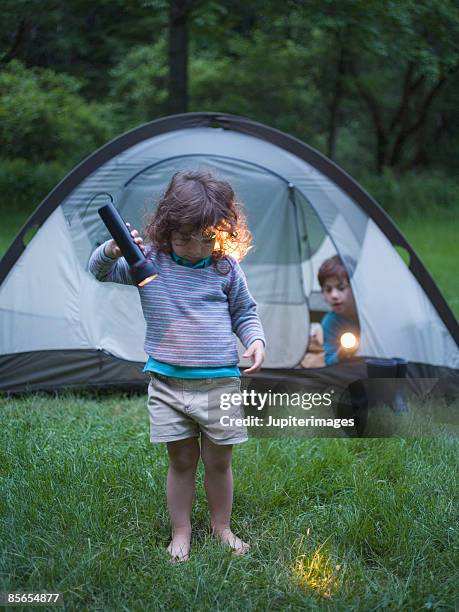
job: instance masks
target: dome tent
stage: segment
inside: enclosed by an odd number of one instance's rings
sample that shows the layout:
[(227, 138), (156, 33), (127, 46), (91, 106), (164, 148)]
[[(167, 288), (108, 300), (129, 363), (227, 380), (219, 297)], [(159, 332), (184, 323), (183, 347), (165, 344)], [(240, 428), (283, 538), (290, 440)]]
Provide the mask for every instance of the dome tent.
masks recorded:
[[(143, 348), (145, 326), (136, 287), (98, 282), (88, 271), (88, 260), (95, 247), (109, 237), (96, 211), (107, 201), (96, 193), (109, 192), (123, 217), (141, 230), (144, 216), (177, 170), (188, 168), (210, 168), (233, 185), (239, 199), (244, 202), (255, 245), (242, 263), (267, 335), (268, 349), (264, 369), (266, 376), (318, 376), (310, 371), (294, 370), (308, 348), (310, 320), (319, 318), (325, 309), (316, 280), (318, 267), (325, 258), (337, 253), (346, 261), (356, 262), (351, 278), (361, 329), (359, 355), (369, 357), (402, 357), (431, 377), (459, 371), (459, 325), (428, 272), (387, 215), (367, 193), (338, 166), (302, 142), (279, 131), (241, 117), (216, 113), (189, 113), (160, 119), (139, 127), (110, 142), (85, 160), (60, 182), (27, 221), (0, 263), (0, 390), (15, 391), (78, 386), (144, 385), (147, 380), (141, 369), (146, 358)], [(409, 256), (409, 267), (393, 247), (402, 247)], [(338, 378), (346, 367), (322, 368)], [(26, 247), (24, 240), (31, 228), (39, 228)]]

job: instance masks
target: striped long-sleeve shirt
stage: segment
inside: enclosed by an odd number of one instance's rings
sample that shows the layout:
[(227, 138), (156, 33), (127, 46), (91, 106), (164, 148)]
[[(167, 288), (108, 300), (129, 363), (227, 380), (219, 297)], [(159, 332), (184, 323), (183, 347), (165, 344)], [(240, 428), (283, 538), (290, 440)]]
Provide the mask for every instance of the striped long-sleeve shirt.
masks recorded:
[[(202, 367), (213, 367), (235, 365), (239, 362), (235, 334), (246, 348), (256, 339), (265, 340), (261, 323), (256, 311), (256, 304), (248, 289), (245, 276), (238, 262), (232, 258), (227, 258), (232, 268), (226, 276), (219, 273), (213, 265), (203, 268), (191, 268), (177, 264), (170, 255), (149, 247), (147, 254), (155, 266), (159, 276), (143, 287), (138, 287), (143, 312), (146, 322), (145, 352), (159, 361), (175, 365)], [(133, 285), (124, 257), (115, 260), (105, 255), (104, 243), (94, 251), (89, 262), (89, 271), (100, 281)]]

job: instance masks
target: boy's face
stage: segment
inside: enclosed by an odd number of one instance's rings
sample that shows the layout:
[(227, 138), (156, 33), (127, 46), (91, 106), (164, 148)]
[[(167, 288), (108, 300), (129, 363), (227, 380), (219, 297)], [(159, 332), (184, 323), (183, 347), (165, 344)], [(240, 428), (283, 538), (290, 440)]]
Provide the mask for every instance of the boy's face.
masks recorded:
[(352, 290), (347, 280), (332, 276), (325, 280), (322, 290), (326, 301), (333, 311), (346, 317), (347, 318), (356, 318), (355, 304)]
[(174, 251), (178, 256), (189, 260), (194, 263), (203, 258), (209, 257), (213, 253), (215, 242), (215, 234), (211, 231), (207, 230), (203, 232), (197, 230), (190, 225), (183, 225), (178, 230), (174, 230), (171, 235), (171, 244)]

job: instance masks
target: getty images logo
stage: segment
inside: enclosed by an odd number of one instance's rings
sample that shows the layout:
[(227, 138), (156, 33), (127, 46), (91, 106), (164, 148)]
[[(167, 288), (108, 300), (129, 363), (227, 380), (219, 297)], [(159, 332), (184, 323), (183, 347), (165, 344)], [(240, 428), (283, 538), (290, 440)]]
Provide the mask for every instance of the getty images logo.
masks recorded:
[(315, 407), (329, 407), (332, 403), (332, 397), (333, 391), (322, 393), (289, 393), (271, 392), (259, 393), (253, 389), (249, 391), (245, 390), (238, 393), (223, 393), (220, 398), (220, 406), (222, 410), (228, 410), (233, 406), (239, 406), (255, 408), (260, 411), (267, 407), (279, 406), (281, 404), (289, 405), (291, 407), (300, 407), (305, 410), (309, 410)]

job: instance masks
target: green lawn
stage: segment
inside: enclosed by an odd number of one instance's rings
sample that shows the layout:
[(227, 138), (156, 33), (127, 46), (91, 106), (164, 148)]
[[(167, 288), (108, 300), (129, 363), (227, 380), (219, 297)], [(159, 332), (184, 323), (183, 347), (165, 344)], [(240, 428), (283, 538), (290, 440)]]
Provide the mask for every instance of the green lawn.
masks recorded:
[(437, 215), (432, 214), (414, 218), (405, 218), (397, 219), (397, 224), (428, 270), (439, 287), (457, 318), (459, 318), (459, 287), (457, 271), (457, 263), (459, 259), (459, 248), (458, 235), (459, 213), (458, 209), (451, 209)]
[(193, 516), (194, 534), (191, 560), (186, 564), (172, 565), (165, 550), (169, 536), (164, 487), (167, 463), (165, 446), (149, 444), (145, 397), (112, 396), (104, 399), (68, 395), (57, 398), (42, 396), (0, 400), (2, 437), (0, 469), (1, 479), (1, 589), (63, 592), (67, 609), (104, 610), (186, 609), (219, 610), (289, 610), (312, 609), (343, 610), (454, 610), (457, 584), (457, 461), (458, 442), (446, 438), (371, 440), (325, 439), (299, 440), (253, 439), (236, 448), (234, 459), (235, 489), (233, 528), (253, 545), (247, 558), (236, 558), (209, 537), (207, 508), (200, 470)]
[(0, 208), (1, 217), (2, 219), (0, 233), (0, 258), (4, 254), (28, 217), (26, 214), (16, 211), (8, 211), (4, 208)]

